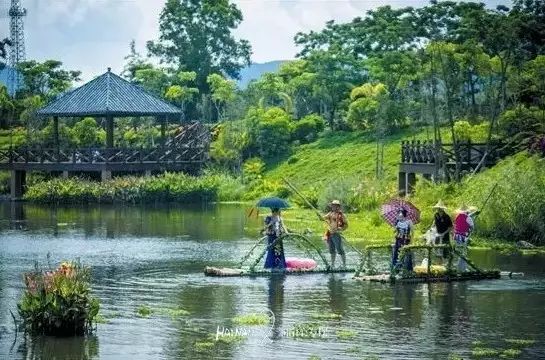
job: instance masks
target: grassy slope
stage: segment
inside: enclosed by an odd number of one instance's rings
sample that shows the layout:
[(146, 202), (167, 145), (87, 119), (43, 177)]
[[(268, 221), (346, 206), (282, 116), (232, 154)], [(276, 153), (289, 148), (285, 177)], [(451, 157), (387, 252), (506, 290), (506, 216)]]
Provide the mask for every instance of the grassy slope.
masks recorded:
[[(297, 186), (303, 189), (313, 186), (319, 190), (323, 189), (326, 183), (340, 177), (360, 178), (365, 177), (375, 177), (376, 142), (372, 133), (356, 132), (345, 133), (341, 132), (331, 132), (325, 134), (318, 140), (310, 144), (299, 146), (289, 160), (275, 166), (266, 173), (266, 177), (273, 180), (278, 180), (282, 177), (287, 177)], [(385, 140), (384, 157), (384, 174), (387, 181), (397, 181), (397, 167), (400, 160), (400, 140), (426, 138), (426, 131), (419, 132), (407, 130), (390, 136)]]

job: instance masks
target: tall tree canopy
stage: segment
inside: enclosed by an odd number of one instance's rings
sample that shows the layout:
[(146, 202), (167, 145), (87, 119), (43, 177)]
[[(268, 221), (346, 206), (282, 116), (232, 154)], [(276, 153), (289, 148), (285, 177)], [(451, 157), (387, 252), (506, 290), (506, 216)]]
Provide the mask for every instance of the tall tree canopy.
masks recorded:
[(210, 74), (216, 73), (238, 78), (240, 69), (250, 62), (251, 46), (247, 40), (236, 40), (231, 33), (239, 25), (243, 18), (240, 10), (228, 0), (167, 0), (159, 19), (160, 29), (160, 35), (158, 41), (149, 41), (147, 45), (151, 55), (158, 56), (162, 63), (175, 67), (179, 71), (195, 72), (197, 74), (196, 83), (200, 93), (209, 93), (210, 89), (207, 79)]
[(36, 95), (48, 100), (70, 89), (75, 81), (79, 81), (80, 71), (76, 71), (66, 70), (62, 68), (62, 62), (55, 60), (47, 60), (42, 63), (33, 60), (19, 63), (18, 69), (21, 74), (23, 79), (23, 83), (18, 95), (20, 97)]

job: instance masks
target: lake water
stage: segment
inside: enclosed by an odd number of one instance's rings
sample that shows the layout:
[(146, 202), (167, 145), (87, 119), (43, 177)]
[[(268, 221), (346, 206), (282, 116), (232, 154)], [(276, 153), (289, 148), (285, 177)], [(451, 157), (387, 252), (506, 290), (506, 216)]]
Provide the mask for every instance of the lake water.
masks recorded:
[[(202, 275), (204, 266), (234, 266), (255, 241), (260, 222), (247, 218), (245, 208), (237, 205), (215, 205), (194, 207), (168, 206), (123, 207), (101, 206), (56, 208), (26, 204), (2, 203), (0, 210), (0, 359), (262, 359), (306, 359), (314, 355), (326, 359), (445, 359), (452, 353), (468, 359), (477, 340), (482, 346), (501, 350), (510, 348), (505, 339), (532, 339), (535, 343), (524, 348), (519, 359), (545, 359), (545, 257), (541, 255), (511, 255), (488, 251), (472, 251), (472, 258), (483, 267), (526, 273), (520, 278), (472, 282), (404, 285), (364, 283), (353, 280), (351, 274), (322, 274), (249, 278), (213, 278)], [(23, 290), (22, 273), (33, 268), (35, 260), (46, 265), (48, 252), (53, 266), (65, 259), (78, 258), (93, 269), (93, 292), (101, 300), (101, 313), (106, 321), (97, 326), (96, 335), (84, 338), (31, 338), (15, 332), (10, 310), (16, 314), (16, 304)], [(274, 319), (272, 326), (249, 327), (232, 323), (233, 317), (251, 313), (265, 314)], [(144, 304), (154, 312), (148, 317), (138, 317), (136, 310)], [(246, 334), (242, 341), (226, 341), (229, 331)], [(288, 254), (302, 255), (302, 251), (286, 244)], [(184, 309), (190, 314), (169, 313), (164, 309)], [(291, 223), (294, 228), (305, 226), (300, 219)], [(218, 332), (222, 341), (210, 347)], [(352, 252), (348, 258), (355, 264), (356, 258)]]

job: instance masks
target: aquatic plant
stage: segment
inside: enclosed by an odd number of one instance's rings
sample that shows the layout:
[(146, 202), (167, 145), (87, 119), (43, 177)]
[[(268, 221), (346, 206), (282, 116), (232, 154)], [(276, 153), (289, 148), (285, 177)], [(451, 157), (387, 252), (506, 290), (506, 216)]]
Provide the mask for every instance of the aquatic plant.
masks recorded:
[(136, 310), (137, 317), (138, 316), (143, 317), (147, 317), (151, 315), (153, 312), (153, 310), (147, 306), (145, 305), (140, 305)]
[(500, 358), (515, 358), (521, 355), (522, 351), (519, 349), (514, 349), (510, 348), (505, 350), (500, 354)]
[(215, 343), (214, 342), (206, 341), (199, 341), (194, 344), (195, 350), (198, 352), (205, 352), (209, 351), (215, 347)]
[(529, 339), (505, 339), (505, 342), (513, 346), (517, 346), (524, 347), (532, 345), (535, 343), (535, 340)]
[(164, 314), (169, 316), (174, 319), (186, 316), (190, 314), (190, 312), (184, 309), (178, 308), (169, 308), (165, 309), (161, 309), (157, 311), (160, 314)]
[(264, 325), (268, 324), (270, 320), (268, 315), (264, 314), (250, 313), (252, 314), (247, 314), (238, 316), (233, 318), (233, 322), (236, 324), (241, 325)]
[(97, 323), (96, 318), (99, 311), (99, 301), (90, 295), (90, 269), (83, 266), (78, 262), (62, 262), (56, 270), (45, 271), (35, 266), (35, 271), (24, 273), (25, 287), (22, 299), (18, 304), (18, 310), (26, 329), (33, 333), (48, 335), (82, 335), (93, 330), (93, 325)]
[(313, 313), (309, 316), (313, 319), (316, 320), (338, 320), (342, 318), (342, 315), (334, 313), (329, 313), (325, 312), (327, 313)]
[(346, 340), (354, 338), (357, 334), (355, 331), (346, 329), (339, 329), (341, 330), (337, 330), (336, 335), (338, 339), (341, 339)]
[(496, 356), (500, 353), (498, 350), (490, 348), (477, 347), (472, 350), (472, 356), (477, 358), (480, 357), (492, 357)]

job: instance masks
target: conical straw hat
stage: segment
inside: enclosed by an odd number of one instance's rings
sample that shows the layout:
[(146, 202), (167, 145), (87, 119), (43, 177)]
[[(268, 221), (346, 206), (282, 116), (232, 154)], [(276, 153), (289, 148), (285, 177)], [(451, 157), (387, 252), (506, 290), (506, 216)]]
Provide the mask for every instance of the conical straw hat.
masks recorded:
[(447, 208), (442, 201), (443, 200), (439, 200), (437, 204), (432, 207), (435, 209), (440, 209), (447, 210)]
[(470, 212), (470, 208), (465, 204), (463, 204), (459, 207), (461, 208), (456, 209), (455, 212), (458, 213)]

